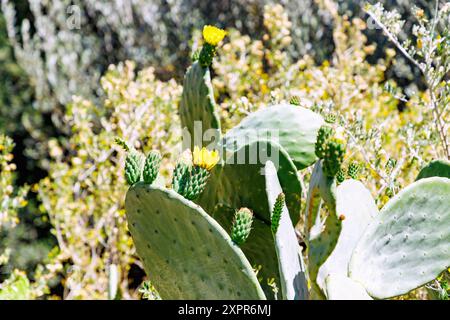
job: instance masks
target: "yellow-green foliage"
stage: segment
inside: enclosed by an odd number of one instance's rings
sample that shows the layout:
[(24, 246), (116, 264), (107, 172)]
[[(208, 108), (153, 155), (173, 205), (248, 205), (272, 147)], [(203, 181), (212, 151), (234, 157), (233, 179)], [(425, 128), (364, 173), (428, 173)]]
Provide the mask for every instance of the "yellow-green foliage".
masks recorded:
[(28, 203), (25, 199), (27, 191), (27, 187), (15, 190), (14, 185), (14, 171), (17, 169), (16, 164), (12, 163), (13, 157), (12, 150), (14, 146), (13, 141), (8, 137), (0, 134), (0, 231), (4, 228), (9, 228), (13, 227), (18, 223), (17, 210)]

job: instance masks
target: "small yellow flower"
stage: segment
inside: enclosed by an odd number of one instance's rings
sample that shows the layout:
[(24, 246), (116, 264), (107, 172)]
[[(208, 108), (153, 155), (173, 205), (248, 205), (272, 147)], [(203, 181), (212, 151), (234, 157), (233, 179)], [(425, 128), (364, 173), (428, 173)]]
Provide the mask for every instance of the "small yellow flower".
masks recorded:
[(203, 29), (203, 37), (206, 42), (211, 45), (216, 46), (221, 42), (227, 33), (226, 31), (211, 25), (205, 25)]
[(201, 149), (197, 146), (194, 147), (193, 156), (193, 164), (200, 167), (207, 169), (209, 171), (217, 164), (220, 158), (219, 155), (218, 151), (215, 150), (211, 151), (208, 150), (204, 147), (200, 150)]

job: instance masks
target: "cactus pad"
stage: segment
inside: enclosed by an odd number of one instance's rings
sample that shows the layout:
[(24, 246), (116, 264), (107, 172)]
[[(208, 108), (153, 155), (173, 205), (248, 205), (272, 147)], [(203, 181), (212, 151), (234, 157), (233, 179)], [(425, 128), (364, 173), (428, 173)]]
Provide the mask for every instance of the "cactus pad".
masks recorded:
[(367, 227), (378, 213), (378, 209), (370, 192), (361, 182), (354, 180), (347, 180), (337, 187), (336, 194), (336, 209), (338, 217), (342, 220), (342, 229), (335, 247), (333, 251), (325, 262), (320, 268), (317, 278), (317, 283), (322, 290), (325, 290), (325, 280), (329, 274), (347, 276), (348, 264), (350, 260), (353, 250)]
[(344, 275), (333, 274), (326, 277), (326, 293), (328, 300), (373, 300), (368, 294), (362, 285)]
[(265, 299), (264, 294), (248, 261), (240, 249), (231, 240), (226, 231), (197, 205), (185, 199), (172, 190), (138, 183), (129, 189), (126, 199), (126, 208), (130, 231), (138, 254), (142, 260), (146, 271), (163, 299)]
[[(204, 68), (196, 61), (187, 71), (184, 79), (183, 92), (179, 110), (182, 127), (187, 129), (191, 139), (191, 145), (187, 147), (193, 150), (194, 145), (201, 146), (206, 146), (211, 142), (202, 140), (204, 132), (209, 129), (215, 129), (220, 137), (220, 120), (217, 112), (215, 108), (215, 103), (213, 89), (211, 82), (210, 72), (208, 68)], [(195, 131), (195, 121), (201, 122), (201, 130)], [(198, 143), (194, 140), (199, 139)]]
[(434, 279), (450, 265), (450, 179), (437, 177), (418, 180), (404, 189), (389, 201), (368, 227), (356, 247), (352, 256), (349, 267), (349, 276), (363, 285), (371, 296), (382, 299), (400, 295), (408, 292)]
[(318, 131), (324, 121), (321, 116), (305, 108), (288, 104), (279, 104), (258, 110), (245, 118), (235, 127), (228, 131), (224, 137), (226, 147), (230, 150), (236, 150), (246, 145), (258, 140), (270, 140), (276, 142), (284, 148), (292, 159), (296, 167), (300, 170), (305, 168), (312, 164), (316, 159), (315, 150), (315, 144)]
[[(289, 218), (289, 214), (285, 205), (282, 205), (282, 212), (279, 223), (278, 230), (274, 235), (275, 239), (275, 247), (277, 252), (282, 292), (283, 299), (292, 300), (306, 300), (308, 296), (307, 282), (306, 278), (305, 269), (296, 234), (292, 222)], [(276, 207), (280, 199), (279, 195), (283, 193), (278, 179), (276, 169), (273, 163), (268, 161), (265, 167), (266, 189), (268, 199), (270, 207)], [(282, 196), (280, 200), (284, 200)]]
[(431, 162), (427, 165), (420, 171), (418, 176), (416, 180), (419, 180), (425, 178), (437, 176), (440, 177), (450, 178), (450, 162), (446, 160), (436, 160)]

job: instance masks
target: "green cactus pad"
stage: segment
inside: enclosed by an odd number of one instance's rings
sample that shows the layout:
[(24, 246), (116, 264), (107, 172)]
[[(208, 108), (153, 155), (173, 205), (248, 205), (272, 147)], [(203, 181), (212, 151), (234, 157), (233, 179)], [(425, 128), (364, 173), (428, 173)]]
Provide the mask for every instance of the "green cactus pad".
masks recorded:
[(434, 160), (427, 165), (420, 171), (418, 176), (417, 176), (416, 180), (419, 180), (425, 178), (437, 176), (437, 177), (441, 177), (450, 178), (450, 162), (446, 160)]
[(225, 230), (212, 218), (197, 205), (185, 199), (172, 190), (139, 183), (129, 189), (126, 199), (126, 208), (129, 227), (138, 254), (141, 258), (147, 274), (163, 299), (265, 299), (264, 294), (248, 261), (240, 249), (233, 243)]
[(390, 200), (368, 227), (354, 250), (349, 266), (349, 276), (363, 285), (371, 296), (379, 299), (397, 296), (408, 292), (434, 279), (450, 265), (450, 179), (439, 177), (420, 179), (407, 187)]
[(270, 140), (275, 142), (282, 146), (288, 153), (298, 170), (304, 169), (312, 164), (316, 160), (315, 149), (315, 144), (318, 132), (324, 121), (321, 116), (305, 108), (288, 104), (280, 104), (258, 110), (245, 118), (235, 127), (228, 131), (224, 137), (225, 144), (228, 150), (236, 150), (257, 140)]
[[(203, 193), (199, 197), (196, 202), (204, 208), (207, 212), (212, 212), (217, 204), (221, 204), (231, 208), (237, 208), (246, 207), (252, 210), (257, 217), (270, 225), (270, 210), (264, 189), (265, 183), (263, 172), (265, 162), (271, 159), (264, 159), (264, 157), (260, 157), (249, 163), (249, 155), (254, 153), (265, 154), (278, 154), (279, 172), (279, 177), (286, 199), (286, 203), (289, 210), (292, 221), (295, 223), (299, 220), (301, 187), (297, 171), (289, 156), (283, 148), (273, 142), (265, 141), (257, 141), (243, 147), (235, 152), (228, 155), (223, 163), (219, 164), (211, 171), (211, 175)], [(240, 155), (244, 155), (245, 164), (237, 164), (236, 160)], [(230, 159), (235, 159), (234, 163)]]
[[(282, 298), (286, 300), (307, 300), (308, 294), (305, 266), (303, 260), (295, 231), (292, 222), (289, 218), (289, 214), (285, 205), (282, 205), (282, 212), (279, 223), (278, 230), (274, 235), (275, 239), (275, 247), (277, 252), (282, 293)], [(279, 182), (276, 169), (273, 163), (268, 161), (265, 167), (266, 191), (270, 207), (275, 207), (279, 199), (279, 195), (283, 193)]]
[(331, 254), (319, 270), (316, 282), (322, 290), (325, 290), (325, 280), (329, 274), (347, 276), (348, 266), (352, 253), (359, 240), (367, 227), (375, 217), (378, 212), (378, 209), (370, 192), (361, 182), (354, 180), (347, 180), (337, 187), (336, 194), (336, 209), (338, 217), (342, 220), (342, 229), (335, 247)]
[[(336, 210), (336, 182), (334, 178), (327, 177), (323, 172), (322, 167), (322, 161), (318, 161), (314, 167), (307, 199), (306, 231), (308, 243), (308, 249), (309, 265), (308, 269), (310, 278), (314, 285), (320, 267), (327, 259), (334, 249), (338, 240), (341, 230), (342, 224)], [(326, 209), (321, 206), (322, 201), (326, 206), (327, 214), (325, 222), (321, 218), (320, 211)]]
[(326, 293), (328, 300), (373, 300), (367, 293), (363, 286), (360, 284), (344, 275), (338, 274), (330, 274), (326, 279)]
[[(216, 129), (220, 138), (220, 119), (217, 112), (216, 107), (209, 69), (201, 67), (198, 62), (194, 62), (187, 72), (184, 79), (183, 90), (179, 111), (182, 128), (186, 128), (190, 135), (191, 140), (190, 149), (193, 150), (194, 145), (207, 147), (211, 141), (203, 141), (202, 137), (205, 131), (209, 129)], [(201, 122), (201, 131), (195, 132), (195, 121)], [(198, 143), (193, 139), (199, 139)], [(215, 140), (215, 143), (220, 142)]]

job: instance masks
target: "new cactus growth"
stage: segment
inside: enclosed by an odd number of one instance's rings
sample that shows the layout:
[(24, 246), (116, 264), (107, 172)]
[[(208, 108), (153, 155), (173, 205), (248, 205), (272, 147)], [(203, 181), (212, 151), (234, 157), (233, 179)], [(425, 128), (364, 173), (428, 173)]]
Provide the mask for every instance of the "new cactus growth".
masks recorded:
[(300, 106), (300, 98), (298, 96), (294, 96), (290, 99), (289, 103), (293, 105)]
[(274, 205), (272, 211), (271, 220), (271, 224), (272, 234), (276, 234), (278, 229), (284, 204), (285, 202), (285, 197), (284, 193), (280, 193), (277, 197)]
[(145, 183), (150, 184), (156, 179), (158, 174), (161, 162), (161, 156), (159, 152), (155, 151), (151, 151), (147, 156), (145, 162), (143, 170), (143, 179)]
[(359, 170), (360, 168), (358, 162), (354, 161), (348, 166), (348, 174), (349, 178), (356, 180), (358, 179)]
[(217, 151), (209, 151), (204, 148), (200, 149), (196, 146), (192, 154), (193, 162), (192, 167), (181, 162), (178, 163), (174, 171), (174, 176), (173, 184), (176, 191), (187, 199), (192, 200), (196, 199), (204, 190), (209, 177), (210, 177), (210, 170), (216, 165), (219, 160), (219, 156)]
[(250, 233), (253, 220), (253, 215), (252, 211), (247, 208), (242, 208), (237, 210), (234, 217), (231, 233), (231, 237), (232, 241), (238, 245), (243, 244), (247, 239)]
[(315, 145), (315, 152), (316, 156), (320, 159), (323, 159), (325, 156), (325, 151), (327, 144), (328, 140), (333, 134), (333, 128), (328, 125), (325, 125), (321, 126), (318, 132), (317, 139)]
[(336, 176), (340, 169), (342, 163), (344, 159), (345, 151), (345, 146), (342, 140), (332, 137), (334, 138), (329, 139), (326, 145), (324, 152), (323, 166), (323, 170), (326, 176), (331, 177)]
[(345, 180), (346, 176), (346, 172), (345, 168), (340, 168), (337, 173), (336, 175), (336, 179), (338, 183), (342, 183)]
[(144, 155), (134, 149), (131, 149), (128, 154), (125, 161), (125, 176), (126, 180), (129, 185), (132, 185), (140, 181), (142, 176), (142, 171), (145, 159)]

